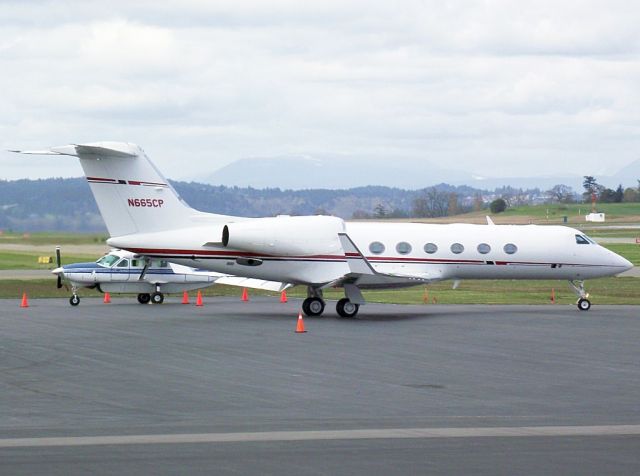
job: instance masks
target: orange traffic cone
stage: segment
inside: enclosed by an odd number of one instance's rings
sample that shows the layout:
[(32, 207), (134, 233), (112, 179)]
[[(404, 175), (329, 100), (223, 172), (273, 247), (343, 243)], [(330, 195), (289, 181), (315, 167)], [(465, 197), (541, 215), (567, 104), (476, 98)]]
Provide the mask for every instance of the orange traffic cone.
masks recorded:
[(425, 304), (429, 304), (429, 297), (427, 288), (425, 288), (423, 295), (423, 303)]
[(281, 303), (286, 303), (288, 302), (287, 298), (286, 291), (282, 291), (281, 293), (280, 300)]
[(555, 290), (553, 287), (551, 291), (551, 296), (550, 300), (552, 304), (554, 304), (556, 303), (555, 294)]
[(189, 299), (187, 291), (184, 291), (183, 294), (182, 304), (189, 304)]
[(435, 304), (437, 304), (437, 298), (434, 296), (432, 299), (432, 303)]
[(301, 313), (300, 311), (298, 317), (297, 321), (297, 325), (295, 333), (306, 333), (307, 331), (305, 330), (303, 318)]
[(247, 288), (243, 288), (242, 297), (242, 301), (246, 302), (249, 301), (248, 293)]
[(23, 292), (22, 299), (20, 307), (22, 308), (26, 308), (29, 307), (27, 296), (27, 292)]
[(196, 302), (196, 306), (203, 306), (203, 302), (202, 295), (200, 290), (198, 290)]
[(110, 294), (109, 292), (105, 292), (104, 295), (103, 303), (106, 304), (112, 303), (111, 302)]

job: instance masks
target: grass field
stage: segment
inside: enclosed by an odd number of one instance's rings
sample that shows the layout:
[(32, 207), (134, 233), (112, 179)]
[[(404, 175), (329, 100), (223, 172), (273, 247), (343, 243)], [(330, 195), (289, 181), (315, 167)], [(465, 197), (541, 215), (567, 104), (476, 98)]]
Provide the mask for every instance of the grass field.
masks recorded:
[(89, 234), (65, 232), (45, 232), (23, 233), (17, 233), (4, 231), (0, 236), (0, 244), (6, 243), (11, 244), (38, 245), (52, 245), (52, 249), (56, 245), (91, 244), (97, 244), (104, 243), (108, 237), (106, 234)]
[(624, 257), (630, 261), (636, 266), (640, 266), (640, 244), (619, 244), (614, 243), (610, 244), (603, 245), (603, 246), (620, 255)]
[[(0, 269), (5, 270), (41, 269), (54, 269), (56, 265), (55, 262), (55, 253), (39, 253), (29, 252), (7, 251), (0, 251)], [(86, 255), (80, 254), (66, 255), (63, 256), (63, 264), (78, 262), (87, 262), (94, 261), (99, 257), (95, 255)], [(38, 258), (41, 256), (52, 256), (54, 262), (50, 264), (38, 264)]]
[(407, 222), (450, 223), (455, 222), (485, 224), (488, 214), (496, 224), (549, 224), (560, 225), (564, 224), (564, 217), (567, 216), (567, 225), (580, 228), (596, 228), (613, 224), (618, 225), (640, 225), (640, 203), (605, 203), (596, 205), (597, 211), (606, 213), (606, 222), (602, 224), (586, 222), (585, 217), (591, 210), (591, 204), (582, 203), (578, 204), (558, 204), (530, 205), (510, 207), (504, 212), (497, 214), (493, 214), (487, 209), (449, 217), (420, 219), (400, 219), (396, 221)]
[[(553, 288), (557, 304), (575, 304), (577, 297), (565, 281), (497, 280), (475, 280), (473, 281), (462, 281), (458, 289), (453, 290), (451, 282), (436, 283), (427, 287), (419, 286), (410, 288), (378, 291), (364, 291), (365, 298), (371, 302), (406, 304), (497, 304), (549, 304)], [(603, 278), (587, 282), (586, 288), (590, 295), (593, 304), (629, 304), (640, 305), (639, 280), (635, 278)], [(24, 291), (31, 298), (65, 298), (70, 296), (70, 292), (64, 289), (56, 289), (54, 278), (47, 280), (24, 281), (14, 280), (0, 281), (0, 298), (8, 298), (19, 299)], [(215, 285), (202, 291), (205, 297), (227, 296), (236, 296), (240, 299), (241, 289), (237, 287)], [(326, 299), (337, 300), (344, 296), (343, 291), (330, 289), (324, 293)], [(287, 291), (290, 297), (306, 297), (306, 290), (303, 286)], [(80, 297), (101, 296), (96, 290), (81, 289), (79, 293)], [(250, 295), (267, 295), (277, 297), (276, 293), (253, 290), (249, 290)], [(136, 298), (131, 294), (131, 300)]]

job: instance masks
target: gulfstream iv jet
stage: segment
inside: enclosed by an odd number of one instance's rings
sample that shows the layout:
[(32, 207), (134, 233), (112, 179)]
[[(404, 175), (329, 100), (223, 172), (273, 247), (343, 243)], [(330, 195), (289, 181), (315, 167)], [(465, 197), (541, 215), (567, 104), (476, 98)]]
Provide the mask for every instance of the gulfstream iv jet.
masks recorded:
[(330, 216), (281, 216), (262, 218), (245, 218), (200, 212), (188, 206), (138, 146), (129, 143), (101, 142), (57, 147), (42, 151), (20, 151), (16, 152), (78, 157), (111, 237), (107, 243), (111, 246), (149, 257), (232, 275), (306, 286), (309, 295), (302, 304), (306, 315), (317, 316), (324, 312), (323, 290), (330, 287), (342, 287), (346, 296), (337, 302), (336, 311), (341, 317), (354, 317), (365, 302), (360, 289), (399, 287), (445, 280), (482, 279), (564, 279), (570, 282), (578, 296), (578, 309), (588, 310), (591, 305), (584, 287), (584, 279), (615, 275), (631, 268), (632, 264), (622, 257), (598, 245), (578, 230), (561, 226), (535, 226), (494, 225), (489, 219), (487, 225), (394, 223), (378, 222), (354, 223)]

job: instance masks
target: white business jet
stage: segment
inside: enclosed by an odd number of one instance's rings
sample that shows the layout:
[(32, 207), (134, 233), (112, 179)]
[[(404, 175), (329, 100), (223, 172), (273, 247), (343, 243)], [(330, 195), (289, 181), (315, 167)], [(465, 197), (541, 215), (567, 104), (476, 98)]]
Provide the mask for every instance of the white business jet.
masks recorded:
[(584, 287), (584, 279), (616, 275), (633, 267), (628, 260), (598, 245), (578, 230), (563, 226), (500, 225), (444, 224), (428, 224), (380, 222), (354, 223), (330, 216), (282, 216), (263, 218), (244, 218), (201, 212), (188, 207), (139, 146), (118, 141), (61, 146), (42, 151), (22, 151), (28, 153), (78, 157), (111, 237), (107, 242), (111, 246), (158, 259), (232, 275), (306, 286), (309, 293), (302, 306), (306, 315), (317, 316), (324, 312), (323, 290), (330, 287), (343, 287), (346, 296), (337, 302), (336, 311), (341, 317), (354, 317), (365, 302), (360, 289), (399, 287), (444, 280), (481, 279), (563, 279), (569, 281), (579, 298), (577, 303), (579, 310), (588, 310), (591, 305)]
[(60, 248), (56, 248), (57, 267), (51, 272), (58, 277), (56, 287), (61, 288), (64, 282), (70, 285), (72, 294), (68, 302), (73, 306), (80, 305), (79, 288), (97, 289), (102, 292), (129, 294), (136, 294), (139, 304), (162, 304), (164, 300), (164, 293), (179, 293), (209, 287), (215, 283), (280, 292), (289, 286), (285, 284), (249, 278), (232, 276), (207, 270), (203, 270), (168, 262), (163, 259), (152, 259), (123, 250), (112, 250), (96, 261), (61, 265)]

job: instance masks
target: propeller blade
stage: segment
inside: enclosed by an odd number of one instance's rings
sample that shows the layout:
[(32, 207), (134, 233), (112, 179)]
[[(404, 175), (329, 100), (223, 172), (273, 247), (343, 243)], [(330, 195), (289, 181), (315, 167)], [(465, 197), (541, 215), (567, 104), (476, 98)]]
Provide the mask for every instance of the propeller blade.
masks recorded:
[[(61, 257), (60, 246), (56, 246), (56, 267), (59, 268), (61, 267)], [(62, 288), (63, 284), (62, 283), (62, 276), (58, 273), (57, 280), (57, 289), (58, 289)]]

